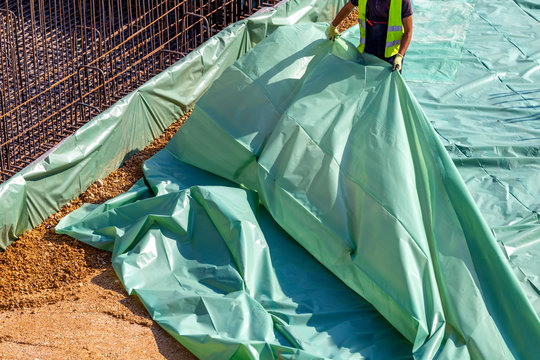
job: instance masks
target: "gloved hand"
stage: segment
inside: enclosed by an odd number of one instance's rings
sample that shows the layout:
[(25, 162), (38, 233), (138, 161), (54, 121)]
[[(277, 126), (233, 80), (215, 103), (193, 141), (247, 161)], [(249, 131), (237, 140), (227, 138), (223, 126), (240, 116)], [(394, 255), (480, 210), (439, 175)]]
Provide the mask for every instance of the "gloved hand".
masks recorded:
[(334, 41), (334, 40), (336, 36), (340, 36), (341, 34), (337, 29), (336, 27), (331, 24), (330, 23), (328, 30), (328, 39)]
[(397, 53), (394, 58), (394, 62), (393, 66), (392, 71), (399, 70), (397, 71), (401, 71), (402, 65), (403, 55), (402, 55), (399, 53)]

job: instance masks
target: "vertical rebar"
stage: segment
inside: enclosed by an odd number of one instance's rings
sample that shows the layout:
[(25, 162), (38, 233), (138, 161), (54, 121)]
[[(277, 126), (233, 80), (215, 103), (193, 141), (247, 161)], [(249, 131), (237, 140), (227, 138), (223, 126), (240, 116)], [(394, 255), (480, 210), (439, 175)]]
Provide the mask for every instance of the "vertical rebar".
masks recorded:
[(228, 0), (148, 0), (134, 1), (110, 0), (0, 0), (0, 183), (11, 176), (78, 128), (92, 117), (183, 56), (229, 24), (244, 17), (264, 4), (278, 1)]
[[(5, 111), (5, 98), (2, 89), (0, 89), (0, 125), (2, 128), (0, 139), (0, 145), (1, 143), (0, 150), (0, 170), (5, 169), (8, 170), (10, 169), (9, 148), (7, 128), (7, 117)], [(0, 176), (0, 181), (4, 180), (5, 176)], [(3, 175), (1, 171), (0, 171), (0, 175)]]

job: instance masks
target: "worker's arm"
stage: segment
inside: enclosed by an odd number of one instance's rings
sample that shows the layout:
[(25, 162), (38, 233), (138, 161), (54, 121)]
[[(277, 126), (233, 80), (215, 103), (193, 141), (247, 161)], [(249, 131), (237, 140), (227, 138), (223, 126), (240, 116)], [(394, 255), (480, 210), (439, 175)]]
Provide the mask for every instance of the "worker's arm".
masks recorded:
[(348, 3), (344, 5), (344, 7), (340, 10), (331, 24), (332, 26), (337, 27), (351, 12), (354, 8), (354, 5), (349, 1)]
[(341, 22), (344, 19), (348, 16), (355, 6), (349, 1), (338, 13), (335, 18), (330, 25), (328, 31), (328, 38), (333, 41), (335, 37), (340, 35), (340, 33), (337, 29), (337, 27)]
[(412, 15), (402, 19), (404, 33), (401, 40), (400, 47), (398, 52), (394, 58), (392, 71), (396, 70), (401, 71), (402, 67), (402, 61), (404, 56), (411, 41), (412, 35), (412, 28), (413, 26)]
[(399, 51), (399, 55), (400, 53), (403, 57), (404, 56), (410, 43), (412, 38), (413, 24), (412, 15), (402, 19), (403, 26), (404, 30), (404, 33), (402, 37), (400, 46)]

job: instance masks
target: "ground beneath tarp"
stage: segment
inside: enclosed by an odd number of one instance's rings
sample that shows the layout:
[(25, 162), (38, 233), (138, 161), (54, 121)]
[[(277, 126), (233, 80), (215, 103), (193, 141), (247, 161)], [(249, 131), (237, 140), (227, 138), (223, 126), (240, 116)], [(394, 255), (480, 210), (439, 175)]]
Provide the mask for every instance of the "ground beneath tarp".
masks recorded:
[(153, 321), (138, 299), (127, 295), (111, 266), (109, 252), (99, 250), (81, 243), (69, 237), (56, 234), (54, 230), (58, 220), (85, 203), (101, 203), (126, 191), (142, 176), (141, 163), (163, 148), (186, 119), (182, 118), (167, 129), (163, 135), (142, 151), (134, 156), (120, 169), (94, 184), (78, 198), (72, 201), (33, 230), (29, 230), (4, 252), (0, 253), (0, 359), (22, 359), (97, 358), (120, 359), (142, 358), (149, 359), (194, 359), (193, 355), (186, 350)]

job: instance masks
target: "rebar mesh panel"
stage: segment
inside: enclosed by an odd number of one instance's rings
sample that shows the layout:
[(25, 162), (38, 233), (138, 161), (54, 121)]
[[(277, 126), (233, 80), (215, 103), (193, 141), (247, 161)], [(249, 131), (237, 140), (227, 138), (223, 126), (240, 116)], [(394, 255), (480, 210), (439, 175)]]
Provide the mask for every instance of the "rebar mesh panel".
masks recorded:
[(278, 0), (259, 1), (255, 0), (141, 0), (137, 1), (105, 0), (67, 0), (5, 1), (0, 6), (0, 183), (22, 169), (71, 134), (96, 115), (198, 46), (231, 23), (246, 17), (262, 7), (276, 5)]

